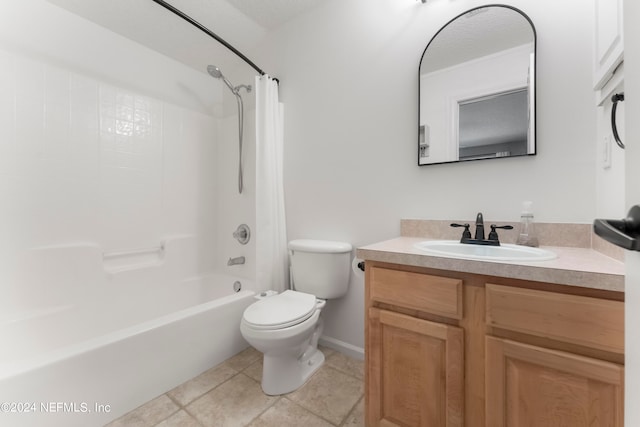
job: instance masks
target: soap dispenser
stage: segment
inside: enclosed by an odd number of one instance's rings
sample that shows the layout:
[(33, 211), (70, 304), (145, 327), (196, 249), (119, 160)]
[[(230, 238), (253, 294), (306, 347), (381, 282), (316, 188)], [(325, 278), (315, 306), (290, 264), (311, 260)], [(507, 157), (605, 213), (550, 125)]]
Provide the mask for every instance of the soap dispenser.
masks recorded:
[(522, 209), (520, 223), (520, 229), (516, 244), (525, 246), (536, 247), (540, 246), (534, 229), (534, 218), (532, 210), (532, 201), (525, 201), (522, 205)]

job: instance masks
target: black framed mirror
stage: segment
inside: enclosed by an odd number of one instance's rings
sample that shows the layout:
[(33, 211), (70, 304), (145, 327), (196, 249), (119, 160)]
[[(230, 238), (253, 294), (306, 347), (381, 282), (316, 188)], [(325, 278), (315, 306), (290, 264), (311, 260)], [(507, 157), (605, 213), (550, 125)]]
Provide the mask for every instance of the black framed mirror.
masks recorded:
[(535, 85), (536, 71), (536, 33), (533, 23), (525, 13), (511, 6), (492, 4), (471, 9), (455, 17), (436, 33), (425, 48), (419, 66), (419, 98), (418, 165), (425, 165), (536, 154)]

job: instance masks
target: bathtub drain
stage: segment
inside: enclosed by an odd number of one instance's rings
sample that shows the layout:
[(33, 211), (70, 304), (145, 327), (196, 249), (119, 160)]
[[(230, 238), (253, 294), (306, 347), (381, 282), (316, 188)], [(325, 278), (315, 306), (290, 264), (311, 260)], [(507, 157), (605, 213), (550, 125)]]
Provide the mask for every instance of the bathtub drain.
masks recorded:
[(240, 291), (242, 286), (240, 281), (235, 281), (233, 285), (233, 289), (235, 292), (239, 292)]

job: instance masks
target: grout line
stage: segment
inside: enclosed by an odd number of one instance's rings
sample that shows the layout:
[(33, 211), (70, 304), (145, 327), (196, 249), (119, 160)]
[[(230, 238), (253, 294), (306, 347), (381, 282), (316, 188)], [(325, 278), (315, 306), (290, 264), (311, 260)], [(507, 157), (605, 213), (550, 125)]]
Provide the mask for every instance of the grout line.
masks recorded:
[[(281, 394), (272, 404), (267, 407), (256, 416), (252, 419), (250, 420), (248, 424), (246, 424), (247, 427), (249, 426), (266, 412), (274, 406), (281, 400), (284, 398)], [(249, 377), (249, 378), (253, 380), (253, 379)]]
[[(183, 406), (182, 404), (172, 397), (168, 392), (163, 393), (174, 403), (180, 408), (184, 407)], [(189, 379), (187, 382), (190, 381)]]
[(290, 402), (290, 403), (317, 417), (325, 421), (333, 426), (337, 426), (333, 422), (320, 415), (316, 413), (310, 409), (290, 399), (285, 396), (282, 397), (286, 399)]
[[(170, 418), (182, 410), (195, 420), (200, 426), (204, 426), (197, 416), (188, 410), (187, 407), (204, 396), (226, 383), (230, 381), (238, 375), (242, 375), (256, 383), (260, 386), (260, 382), (244, 372), (260, 360), (258, 358), (240, 370), (227, 366), (236, 373), (214, 387), (195, 397), (184, 405), (169, 395), (170, 390), (163, 394), (179, 408), (158, 423), (154, 424), (154, 427)], [(316, 413), (312, 410), (288, 398), (293, 392), (279, 396), (271, 405), (268, 406), (255, 417), (248, 422), (247, 426), (251, 424), (255, 421), (271, 408), (275, 406), (281, 399), (286, 399), (292, 404), (297, 406), (334, 426), (344, 426), (344, 424), (354, 412), (359, 403), (364, 399), (364, 394), (360, 397), (339, 423), (335, 424), (321, 415)], [(334, 350), (335, 353), (327, 357), (323, 366), (318, 371), (325, 369), (330, 369), (347, 376), (358, 381), (364, 381), (364, 380), (348, 372), (329, 364), (328, 360), (332, 359), (338, 352)], [(176, 388), (196, 378), (200, 374), (175, 387)], [(210, 369), (215, 368), (225, 364), (230, 358)], [(346, 358), (358, 360), (347, 355), (345, 355)], [(146, 402), (139, 406), (145, 406)], [(123, 417), (128, 414), (123, 414)], [(316, 375), (315, 374), (309, 380)]]
[(364, 392), (363, 394), (354, 405), (339, 425), (339, 427), (343, 427), (349, 418), (355, 411), (357, 406), (363, 401), (364, 397)]
[(186, 413), (194, 419), (200, 426), (204, 426), (204, 425), (196, 415), (192, 413), (185, 407), (183, 408), (182, 408), (185, 412)]
[[(346, 375), (358, 381), (363, 381), (363, 380), (344, 373), (338, 369), (335, 368), (329, 365), (325, 363), (325, 364), (309, 378), (305, 384), (298, 389), (299, 391), (305, 385), (319, 372), (324, 369), (329, 369), (341, 374)], [(332, 425), (337, 426), (334, 423), (323, 416), (315, 412), (311, 409), (304, 406), (290, 399), (287, 399), (290, 401), (301, 407), (307, 411), (320, 418)], [(364, 396), (364, 392), (363, 394), (345, 416), (337, 425), (338, 427), (343, 424), (355, 407)], [(292, 392), (287, 395), (294, 393)]]

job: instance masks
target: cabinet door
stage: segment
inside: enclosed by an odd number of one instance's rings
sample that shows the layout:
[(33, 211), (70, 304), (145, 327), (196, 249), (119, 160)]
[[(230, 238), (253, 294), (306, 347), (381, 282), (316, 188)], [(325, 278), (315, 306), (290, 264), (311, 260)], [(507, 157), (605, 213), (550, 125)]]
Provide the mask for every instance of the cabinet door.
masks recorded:
[(594, 359), (497, 338), (486, 337), (486, 425), (493, 427), (576, 427), (623, 426), (623, 392), (624, 366)]
[(623, 30), (623, 0), (595, 0), (595, 27), (594, 50), (594, 89), (601, 89), (610, 78), (617, 66), (622, 62), (624, 49)]
[(463, 426), (463, 391), (464, 384), (463, 363), (463, 330), (457, 327), (428, 321), (385, 310), (369, 308), (369, 327), (367, 347), (368, 366), (367, 385), (368, 394), (367, 411), (368, 427), (383, 426), (420, 426), (457, 427)]

